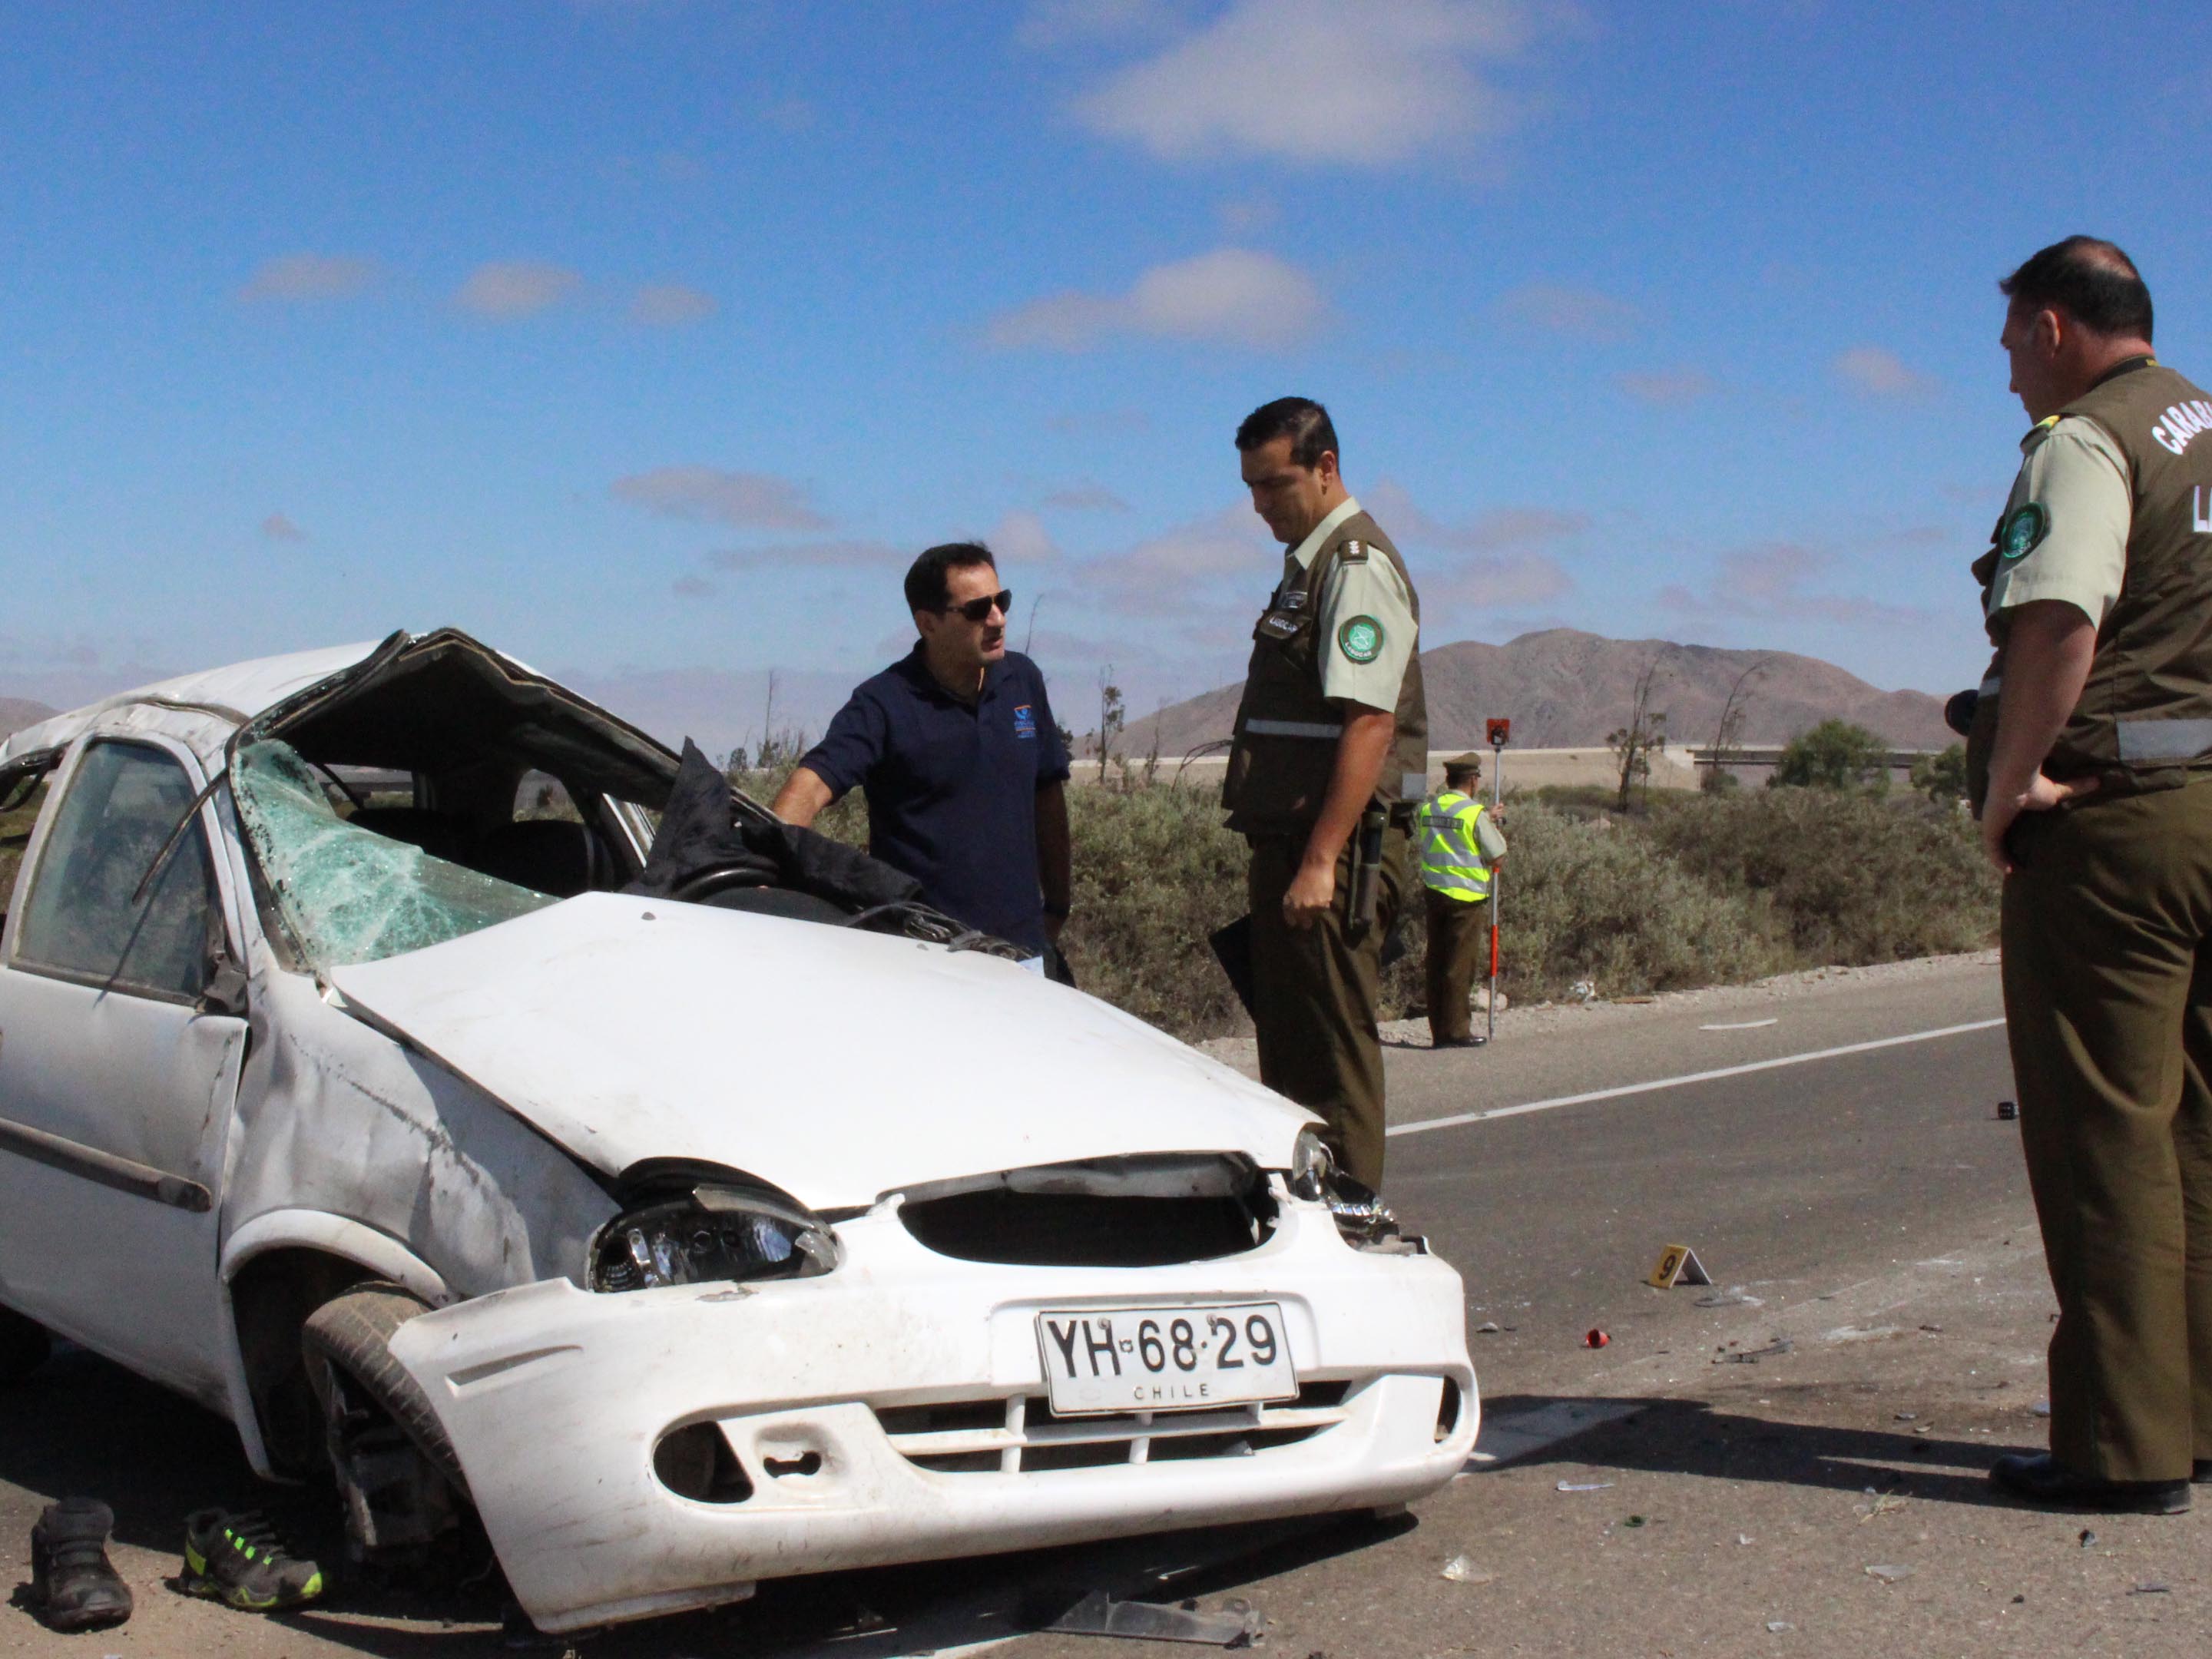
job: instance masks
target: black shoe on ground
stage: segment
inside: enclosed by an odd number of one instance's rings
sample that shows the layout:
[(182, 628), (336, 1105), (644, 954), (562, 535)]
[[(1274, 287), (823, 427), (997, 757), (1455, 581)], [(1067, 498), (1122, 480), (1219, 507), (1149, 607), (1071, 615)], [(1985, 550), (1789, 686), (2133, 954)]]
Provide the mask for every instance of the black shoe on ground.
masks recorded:
[(2079, 1475), (2064, 1469), (2049, 1455), (2002, 1455), (1990, 1471), (1992, 1484), (2010, 1494), (2045, 1506), (2107, 1514), (2132, 1513), (2160, 1515), (2185, 1513), (2192, 1506), (2190, 1480), (2143, 1481), (2103, 1480)]
[(2194, 1461), (2191, 1477), (2192, 1484), (2212, 1484), (2212, 1459), (2199, 1458)]
[(191, 1513), (186, 1519), (184, 1587), (187, 1593), (216, 1599), (238, 1610), (266, 1613), (297, 1607), (322, 1595), (325, 1583), (316, 1563), (293, 1557), (264, 1517), (256, 1512), (228, 1513), (216, 1508)]
[(132, 1594), (114, 1570), (106, 1553), (106, 1544), (114, 1522), (110, 1506), (91, 1498), (69, 1498), (46, 1507), (33, 1530), (32, 1607), (52, 1629), (75, 1632), (120, 1624), (131, 1616)]
[(1432, 1039), (1432, 1048), (1474, 1048), (1484, 1046), (1488, 1040), (1485, 1036), (1471, 1035), (1464, 1037)]

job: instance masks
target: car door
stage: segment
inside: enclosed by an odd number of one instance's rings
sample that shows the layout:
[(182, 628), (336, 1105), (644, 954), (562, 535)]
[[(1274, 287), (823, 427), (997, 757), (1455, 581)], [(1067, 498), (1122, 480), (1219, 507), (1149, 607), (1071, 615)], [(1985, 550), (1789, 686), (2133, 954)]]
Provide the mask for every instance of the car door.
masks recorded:
[[(203, 783), (197, 763), (181, 744), (136, 735), (87, 738), (66, 763), (32, 839), (0, 943), (0, 1298), (49, 1327), (211, 1403), (222, 1401), (216, 1235), (222, 1164), (247, 1036), (235, 974), (216, 970), (235, 958), (223, 886), (210, 850), (214, 814), (192, 805)], [(167, 861), (147, 880), (166, 845)]]

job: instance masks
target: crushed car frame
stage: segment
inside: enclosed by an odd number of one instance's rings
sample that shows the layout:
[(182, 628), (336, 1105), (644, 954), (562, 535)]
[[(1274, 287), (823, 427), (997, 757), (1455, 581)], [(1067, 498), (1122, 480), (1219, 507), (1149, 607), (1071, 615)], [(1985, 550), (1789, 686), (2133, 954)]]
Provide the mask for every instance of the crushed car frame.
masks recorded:
[(1413, 1500), (1463, 1467), (1479, 1419), (1457, 1274), (1340, 1190), (1307, 1113), (1136, 1020), (1037, 975), (911, 900), (866, 905), (786, 858), (800, 836), (713, 777), (719, 830), (761, 857), (671, 874), (653, 863), (686, 764), (642, 732), (473, 639), (450, 629), (190, 675), (46, 720), (0, 744), (0, 802), (46, 789), (0, 933), (0, 1370), (33, 1364), (54, 1331), (225, 1413), (266, 1477), (334, 1476), (359, 1553), (420, 1548), (473, 1507), (527, 1613), (552, 1632), (724, 1602), (770, 1577)]

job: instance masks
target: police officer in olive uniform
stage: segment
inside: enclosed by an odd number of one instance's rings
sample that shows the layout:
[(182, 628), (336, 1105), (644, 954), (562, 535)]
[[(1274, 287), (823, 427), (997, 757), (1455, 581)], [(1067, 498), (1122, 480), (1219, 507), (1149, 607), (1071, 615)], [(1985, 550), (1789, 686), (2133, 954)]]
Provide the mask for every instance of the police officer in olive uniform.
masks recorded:
[(2212, 1477), (2212, 398), (2153, 357), (2151, 299), (2133, 264), (2112, 244), (2075, 236), (2037, 253), (2002, 283), (2013, 386), (2037, 424), (2022, 442), (2023, 464), (1990, 549), (1974, 566), (1996, 656), (1976, 708), (1968, 746), (1970, 791), (1990, 856), (2006, 874), (2002, 902), (2003, 985), (2026, 1158), (2060, 1315), (2050, 1344), (2051, 1453), (2000, 1458), (1991, 1480), (2014, 1497), (2072, 1508), (2171, 1514), (2189, 1508), (2192, 1477)]
[(1471, 750), (1445, 762), (1443, 787), (1421, 802), (1412, 826), (1423, 884), (1426, 927), (1425, 975), (1428, 1017), (1433, 1048), (1480, 1047), (1487, 1039), (1471, 1031), (1468, 1000), (1487, 932), (1492, 872), (1505, 855), (1506, 845), (1492, 814), (1479, 798), (1481, 758)]
[(1258, 623), (1224, 788), (1230, 827), (1248, 837), (1253, 1006), (1262, 1082), (1324, 1117), (1324, 1134), (1345, 1173), (1370, 1189), (1380, 1190), (1384, 1154), (1384, 1083), (1377, 1023), (1381, 945), (1396, 916), (1407, 873), (1407, 820), (1426, 785), (1426, 714), (1417, 653), (1419, 603), (1400, 554), (1342, 484), (1336, 434), (1324, 407), (1292, 397), (1265, 404), (1243, 422), (1235, 439), (1255, 508), (1288, 550), (1280, 580)]

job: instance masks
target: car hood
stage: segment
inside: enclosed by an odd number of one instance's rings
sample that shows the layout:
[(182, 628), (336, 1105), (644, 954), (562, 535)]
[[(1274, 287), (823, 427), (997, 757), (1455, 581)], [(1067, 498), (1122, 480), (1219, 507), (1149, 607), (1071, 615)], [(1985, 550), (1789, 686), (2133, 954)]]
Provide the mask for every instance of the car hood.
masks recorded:
[(1164, 1152), (1242, 1152), (1263, 1167), (1285, 1168), (1306, 1111), (1106, 1004), (1000, 958), (876, 934), (660, 900), (592, 893), (429, 948), (330, 973), (352, 1012), (436, 1058), (596, 1169), (615, 1175), (646, 1158), (690, 1158), (750, 1173), (819, 1210), (866, 1206), (894, 1189), (992, 1171), (1103, 1157)]

